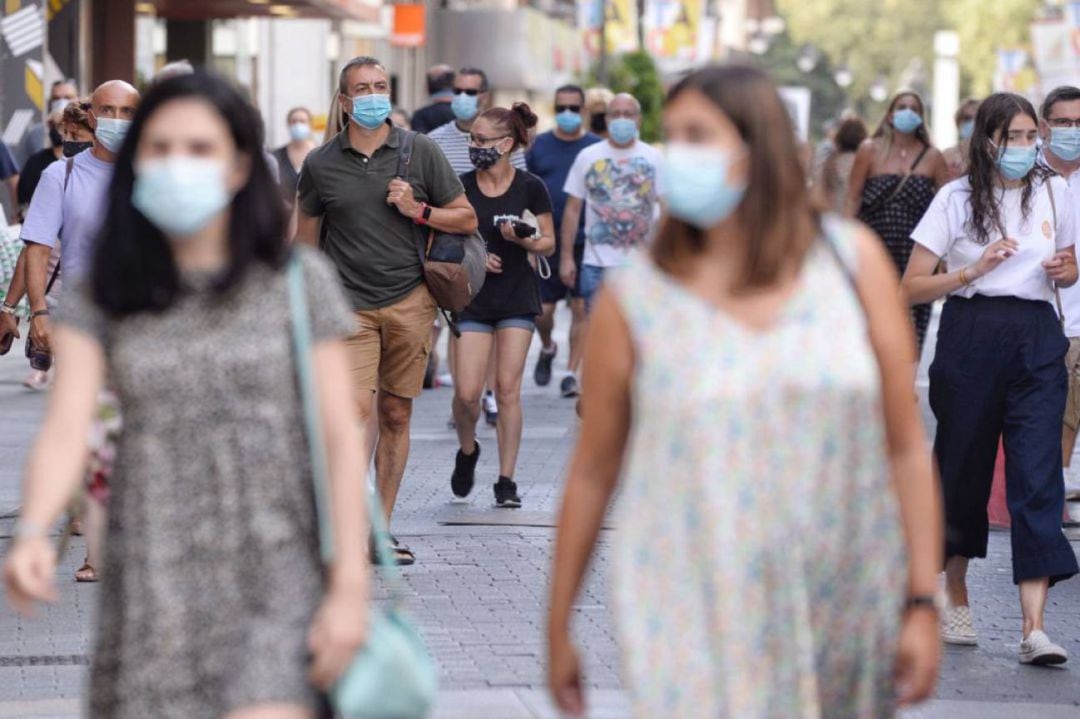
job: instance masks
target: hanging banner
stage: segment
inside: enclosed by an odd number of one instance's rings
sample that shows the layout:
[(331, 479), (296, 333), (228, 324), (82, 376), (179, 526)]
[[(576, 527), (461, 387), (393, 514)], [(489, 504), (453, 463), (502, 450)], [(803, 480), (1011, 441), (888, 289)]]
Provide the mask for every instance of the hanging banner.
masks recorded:
[(1071, 27), (1064, 20), (1036, 22), (1031, 24), (1032, 54), (1041, 89), (1045, 93), (1058, 86), (1076, 84), (1076, 77), (1080, 65), (1073, 47)]
[(677, 60), (692, 63), (698, 61), (699, 37), (701, 30), (702, 0), (647, 0), (644, 18), (648, 50), (654, 57)]
[(578, 3), (578, 23), (584, 34), (585, 45), (589, 55), (599, 56), (600, 46), (601, 13), (606, 11), (606, 23), (607, 51), (609, 55), (636, 51), (638, 47), (638, 25), (637, 0), (585, 0)]
[(426, 41), (426, 23), (425, 6), (421, 4), (398, 4), (393, 6), (393, 23), (390, 44), (396, 47), (422, 47)]

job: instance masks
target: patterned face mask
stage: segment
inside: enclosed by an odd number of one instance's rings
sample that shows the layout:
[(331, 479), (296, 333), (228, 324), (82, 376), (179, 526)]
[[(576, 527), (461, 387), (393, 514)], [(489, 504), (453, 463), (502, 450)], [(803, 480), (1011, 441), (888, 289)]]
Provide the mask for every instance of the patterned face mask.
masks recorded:
[(486, 148), (474, 147), (469, 147), (469, 158), (474, 167), (478, 170), (487, 170), (497, 163), (503, 153), (499, 151), (497, 147)]

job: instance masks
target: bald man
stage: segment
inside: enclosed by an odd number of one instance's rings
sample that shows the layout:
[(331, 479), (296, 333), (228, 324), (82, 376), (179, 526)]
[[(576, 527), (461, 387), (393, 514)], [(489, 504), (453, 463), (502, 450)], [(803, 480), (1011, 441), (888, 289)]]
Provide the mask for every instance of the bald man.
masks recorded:
[[(589, 146), (580, 152), (568, 174), (564, 189), (568, 196), (562, 218), (560, 276), (567, 287), (577, 283), (588, 314), (606, 271), (624, 264), (632, 253), (650, 241), (660, 209), (659, 171), (662, 153), (638, 138), (641, 122), (641, 106), (634, 96), (624, 93), (613, 96), (606, 113), (608, 136), (606, 141)], [(583, 207), (585, 211), (585, 249), (580, 269), (575, 265), (573, 251)]]
[(455, 69), (448, 65), (440, 64), (432, 67), (428, 70), (427, 77), (428, 90), (431, 98), (431, 104), (417, 110), (411, 119), (411, 126), (413, 130), (425, 134), (455, 119), (450, 104), (453, 97), (453, 87), (455, 75)]
[(116, 159), (139, 101), (139, 92), (128, 83), (116, 80), (103, 83), (92, 95), (88, 121), (95, 134), (94, 146), (63, 162), (55, 162), (45, 170), (31, 201), (21, 233), (25, 246), (26, 281), (31, 310), (30, 337), (36, 346), (49, 350), (50, 333), (46, 293), (50, 278), (47, 271), (51, 249), (62, 239), (60, 265), (67, 280), (87, 274), (92, 261), (93, 241), (106, 213), (106, 198)]

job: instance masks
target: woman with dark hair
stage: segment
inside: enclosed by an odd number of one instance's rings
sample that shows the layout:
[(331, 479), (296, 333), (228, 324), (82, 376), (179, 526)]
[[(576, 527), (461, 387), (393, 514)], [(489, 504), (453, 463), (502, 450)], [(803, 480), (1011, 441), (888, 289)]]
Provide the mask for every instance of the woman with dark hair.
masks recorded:
[(865, 124), (858, 117), (845, 119), (836, 130), (832, 150), (822, 164), (821, 175), (815, 183), (821, 193), (819, 197), (824, 206), (838, 213), (842, 213), (847, 199), (848, 184), (856, 153), (868, 134)]
[[(1013, 580), (1019, 586), (1022, 615), (1021, 663), (1058, 664), (1067, 661), (1065, 649), (1052, 643), (1044, 631), (1044, 612), (1049, 586), (1078, 572), (1077, 558), (1061, 530), (1064, 502), (1060, 437), (1067, 392), (1065, 357), (1068, 344), (1053, 306), (1055, 286), (1068, 287), (1077, 281), (1073, 203), (1066, 181), (1036, 166), (1038, 123), (1034, 107), (1021, 96), (1000, 92), (983, 101), (977, 113), (970, 146), (968, 174), (944, 187), (912, 235), (916, 244), (903, 284), (911, 302), (929, 302), (948, 295), (942, 314), (934, 362), (929, 369), (931, 406), (938, 421), (934, 447), (940, 470), (946, 517), (945, 572), (947, 599), (942, 632), (947, 643), (973, 645), (978, 642), (968, 602), (966, 574), (970, 558), (986, 556), (988, 537), (987, 509), (999, 440), (1004, 439), (1008, 506), (1011, 519)], [(951, 272), (934, 275), (939, 260), (944, 260)]]
[(470, 128), (469, 157), (476, 170), (461, 176), (468, 200), (476, 211), (480, 232), (488, 247), (487, 275), (481, 291), (456, 319), (461, 335), (456, 343), (453, 415), (460, 445), (451, 479), (452, 492), (459, 498), (467, 497), (473, 488), (480, 447), (475, 434), (493, 343), (495, 347), (494, 389), (499, 409), (496, 424), (499, 459), (499, 477), (494, 486), (495, 506), (509, 508), (522, 506), (514, 477), (523, 424), (520, 396), (524, 368), (537, 317), (541, 312), (539, 283), (530, 260), (530, 252), (550, 257), (554, 252), (555, 240), (551, 201), (543, 181), (531, 173), (514, 168), (510, 159), (514, 152), (528, 145), (530, 129), (535, 127), (538, 119), (526, 103), (515, 103), (512, 109), (492, 108), (481, 114)]
[(582, 428), (568, 474), (557, 536), (550, 605), (550, 686), (559, 707), (573, 714), (583, 712), (579, 659), (568, 635), (572, 608), (616, 484), (622, 478), (614, 552), (614, 592), (623, 661), (636, 717), (751, 717), (766, 719), (893, 716), (895, 704), (919, 701), (934, 690), (940, 653), (934, 595), (941, 540), (940, 510), (917, 406), (911, 400), (914, 345), (892, 266), (878, 240), (861, 226), (815, 213), (799, 160), (791, 121), (772, 81), (759, 69), (724, 65), (695, 72), (672, 89), (664, 112), (668, 216), (649, 255), (641, 255), (612, 279), (595, 307), (586, 352)]
[[(899, 91), (893, 98), (873, 137), (863, 142), (856, 155), (848, 189), (847, 214), (864, 222), (881, 238), (893, 260), (897, 273), (903, 275), (912, 250), (911, 233), (929, 207), (937, 190), (949, 180), (948, 169), (940, 152), (933, 147), (926, 127), (924, 105), (919, 95), (911, 91)], [(930, 305), (918, 305), (912, 311), (920, 355), (931, 312)]]
[[(89, 284), (66, 293), (53, 343), (64, 371), (59, 373), (48, 413), (30, 459), (17, 538), (5, 569), (9, 597), (19, 610), (53, 597), (54, 553), (47, 534), (78, 482), (95, 395), (107, 375), (125, 414), (111, 486), (107, 547), (95, 653), (89, 685), (89, 713), (100, 717), (223, 717), (227, 719), (310, 719), (316, 715), (317, 689), (332, 685), (363, 640), (367, 591), (364, 475), (342, 339), (352, 331), (351, 315), (331, 267), (316, 254), (298, 248), (291, 259), (284, 240), (284, 216), (258, 141), (257, 116), (224, 79), (188, 74), (156, 84), (142, 102), (119, 154)], [(320, 560), (308, 445), (297, 427), (304, 425), (291, 343), (285, 265), (299, 262), (313, 316), (314, 352), (336, 531), (325, 591)]]

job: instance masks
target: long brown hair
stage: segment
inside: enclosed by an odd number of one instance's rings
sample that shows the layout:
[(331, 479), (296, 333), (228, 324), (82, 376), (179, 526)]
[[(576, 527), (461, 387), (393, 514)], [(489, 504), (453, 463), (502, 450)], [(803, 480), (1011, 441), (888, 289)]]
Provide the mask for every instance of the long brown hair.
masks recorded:
[[(715, 105), (736, 127), (748, 151), (749, 163), (748, 186), (734, 217), (749, 236), (740, 281), (735, 284), (735, 291), (749, 291), (775, 284), (792, 262), (800, 263), (820, 229), (820, 220), (808, 191), (804, 169), (799, 160), (799, 147), (789, 114), (769, 76), (759, 69), (741, 65), (708, 66), (689, 75), (671, 89), (666, 103), (687, 92), (698, 92)], [(658, 265), (669, 272), (676, 272), (701, 253), (705, 247), (706, 237), (704, 231), (669, 215), (662, 225), (653, 247), (653, 256)]]

